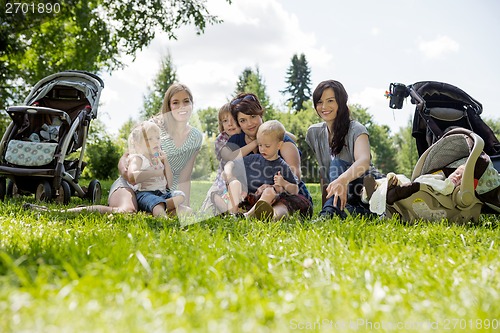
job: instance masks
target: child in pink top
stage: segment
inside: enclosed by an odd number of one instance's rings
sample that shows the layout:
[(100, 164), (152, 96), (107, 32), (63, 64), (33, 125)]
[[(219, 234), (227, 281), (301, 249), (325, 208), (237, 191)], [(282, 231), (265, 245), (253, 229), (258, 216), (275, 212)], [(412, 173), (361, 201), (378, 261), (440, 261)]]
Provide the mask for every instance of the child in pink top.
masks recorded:
[(208, 192), (206, 197), (200, 209), (205, 212), (212, 212), (216, 213), (220, 212), (214, 204), (214, 197), (217, 202), (218, 197), (225, 201), (228, 200), (227, 189), (224, 181), (222, 177), (222, 173), (224, 168), (225, 162), (221, 155), (221, 151), (226, 145), (229, 138), (233, 135), (241, 132), (240, 128), (232, 116), (230, 110), (230, 104), (226, 103), (220, 108), (218, 113), (219, 129), (220, 134), (216, 138), (214, 143), (215, 147), (215, 152), (217, 159), (219, 162), (219, 166), (215, 180)]

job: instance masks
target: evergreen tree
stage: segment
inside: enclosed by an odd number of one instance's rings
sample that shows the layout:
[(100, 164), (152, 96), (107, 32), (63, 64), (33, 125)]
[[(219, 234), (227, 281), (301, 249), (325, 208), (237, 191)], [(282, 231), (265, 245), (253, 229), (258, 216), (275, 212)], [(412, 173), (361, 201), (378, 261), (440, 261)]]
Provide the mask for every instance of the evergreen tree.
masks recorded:
[(283, 94), (288, 94), (292, 96), (286, 100), (291, 103), (291, 107), (296, 111), (303, 110), (303, 103), (310, 100), (312, 95), (310, 87), (311, 83), (311, 79), (310, 78), (311, 72), (304, 54), (298, 56), (295, 53), (292, 58), (290, 67), (288, 68), (286, 82), (288, 85), (285, 89), (280, 92)]
[(150, 118), (160, 112), (164, 97), (166, 91), (171, 84), (177, 81), (177, 76), (175, 67), (174, 67), (171, 55), (168, 53), (162, 60), (160, 70), (154, 80), (152, 87), (148, 87), (148, 92), (143, 98), (143, 109), (141, 113), (141, 116), (146, 119)]
[(270, 102), (270, 99), (266, 91), (267, 88), (263, 79), (261, 75), (258, 66), (255, 71), (248, 67), (244, 69), (244, 70), (240, 76), (236, 85), (235, 96), (241, 93), (251, 93), (255, 94), (258, 98), (265, 111), (264, 120), (272, 119), (276, 119), (276, 111)]

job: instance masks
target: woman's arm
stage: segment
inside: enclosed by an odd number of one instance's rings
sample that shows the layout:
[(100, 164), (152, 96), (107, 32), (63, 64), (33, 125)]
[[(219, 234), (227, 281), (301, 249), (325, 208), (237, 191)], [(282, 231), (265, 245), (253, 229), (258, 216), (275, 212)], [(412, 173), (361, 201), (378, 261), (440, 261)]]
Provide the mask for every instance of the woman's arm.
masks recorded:
[(129, 179), (128, 174), (128, 167), (129, 163), (128, 159), (129, 153), (127, 152), (120, 157), (118, 164), (118, 169), (120, 176), (124, 178), (125, 180), (131, 184), (135, 184), (135, 182), (131, 179)]
[(161, 176), (164, 172), (160, 169), (155, 169), (141, 170), (142, 164), (142, 160), (139, 156), (135, 156), (130, 159), (127, 171), (127, 178), (134, 181), (135, 184), (150, 180), (151, 178)]
[(190, 204), (191, 178), (194, 166), (194, 163), (199, 151), (197, 151), (188, 161), (185, 166), (181, 172), (179, 176), (179, 190), (183, 191), (186, 197), (185, 205), (189, 206)]
[(339, 207), (342, 211), (344, 209), (347, 201), (348, 186), (350, 182), (362, 176), (365, 172), (369, 170), (371, 157), (370, 156), (370, 148), (369, 139), (367, 134), (359, 135), (354, 144), (354, 163), (343, 173), (335, 180), (332, 181), (327, 187), (327, 198), (334, 196), (334, 202), (335, 204), (339, 198), (341, 201), (341, 206)]
[(289, 166), (294, 175), (298, 178), (299, 182), (301, 178), (301, 171), (300, 167), (301, 163), (301, 160), (298, 148), (294, 143), (290, 142), (284, 142), (281, 147), (280, 152), (281, 156)]
[(162, 151), (160, 151), (160, 153), (159, 157), (164, 166), (164, 175), (167, 181), (167, 186), (169, 187), (172, 185), (173, 181), (173, 173), (172, 171), (169, 163), (164, 152)]
[(253, 152), (257, 149), (257, 140), (255, 140), (245, 145), (245, 146), (233, 151), (227, 144), (222, 148), (220, 152), (221, 158), (225, 161), (229, 161), (234, 160), (239, 157), (243, 157)]

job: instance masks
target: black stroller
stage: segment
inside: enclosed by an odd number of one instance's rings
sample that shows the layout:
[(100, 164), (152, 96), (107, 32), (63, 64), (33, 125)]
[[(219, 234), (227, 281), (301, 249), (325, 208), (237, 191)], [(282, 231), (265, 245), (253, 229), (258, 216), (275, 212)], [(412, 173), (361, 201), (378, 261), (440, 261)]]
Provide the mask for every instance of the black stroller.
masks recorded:
[[(486, 169), (491, 178), (500, 179), (500, 143), (493, 132), (480, 117), (482, 110), (482, 105), (462, 90), (450, 84), (432, 81), (423, 81), (407, 86), (400, 83), (391, 83), (389, 89), (390, 107), (394, 109), (401, 109), (405, 98), (411, 95), (411, 102), (416, 105), (413, 122), (412, 135), (415, 139), (418, 152), (420, 158), (413, 172), (412, 181), (418, 176), (447, 166), (446, 164), (471, 155), (469, 169), (477, 170), (476, 164), (482, 151), (487, 154), (486, 161), (491, 160), (491, 170)], [(455, 197), (450, 198), (440, 197), (448, 200), (449, 204), (443, 204), (443, 200), (432, 199), (428, 204), (436, 209), (444, 207), (448, 218), (452, 217), (462, 221), (472, 218), (477, 221), (480, 209), (482, 213), (500, 213), (499, 188), (493, 186), (490, 192), (483, 194), (476, 191), (474, 199), (470, 198), (470, 202), (466, 205)], [(410, 198), (396, 202), (394, 206), (388, 209), (400, 207), (396, 211), (407, 219), (415, 218), (418, 214), (408, 215), (416, 201), (421, 199), (420, 192), (426, 191), (420, 191)], [(471, 184), (475, 181), (470, 170), (466, 181), (454, 192), (458, 193), (475, 192)], [(464, 134), (477, 144), (472, 150), (464, 149)], [(461, 148), (462, 152), (456, 153)]]
[(491, 129), (484, 122), (481, 118), (482, 108), (481, 104), (461, 89), (450, 84), (432, 81), (422, 81), (407, 86), (400, 83), (391, 83), (389, 92), (390, 102), (390, 107), (394, 109), (401, 109), (405, 98), (411, 96), (411, 103), (416, 105), (413, 121), (412, 135), (415, 139), (418, 153), (420, 157), (431, 145), (437, 141), (449, 130), (458, 127), (464, 128), (472, 131), (481, 137), (484, 141), (484, 152), (489, 155), (496, 169), (500, 171), (500, 143)]
[[(97, 112), (100, 95), (105, 83), (96, 75), (82, 71), (65, 71), (45, 77), (37, 83), (26, 98), (23, 106), (9, 106), (7, 112), (12, 120), (5, 132), (0, 143), (0, 199), (13, 196), (34, 194), (37, 201), (53, 201), (63, 204), (68, 204), (72, 196), (89, 199), (93, 204), (101, 200), (101, 183), (97, 180), (92, 180), (86, 188), (79, 185), (79, 178), (86, 164), (83, 159), (90, 122), (97, 117)], [(73, 153), (79, 157), (70, 160), (68, 155)]]

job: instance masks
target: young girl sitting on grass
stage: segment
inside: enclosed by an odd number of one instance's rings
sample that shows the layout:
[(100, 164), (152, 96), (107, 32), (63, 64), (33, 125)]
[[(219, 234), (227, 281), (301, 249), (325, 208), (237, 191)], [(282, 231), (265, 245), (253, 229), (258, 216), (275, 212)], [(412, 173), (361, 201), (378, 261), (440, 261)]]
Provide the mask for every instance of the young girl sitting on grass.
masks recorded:
[[(154, 122), (146, 121), (132, 129), (128, 139), (128, 145), (129, 155), (127, 161), (127, 177), (131, 182), (130, 187), (134, 189), (136, 196), (139, 210), (150, 212), (156, 217), (166, 217), (170, 215), (182, 212), (189, 212), (190, 208), (182, 205), (185, 199), (185, 194), (181, 191), (170, 191), (168, 186), (172, 181), (172, 173), (165, 155), (161, 149), (160, 144), (160, 129)], [(121, 212), (117, 208), (100, 205), (94, 205), (90, 206), (83, 206), (62, 210), (56, 210), (54, 211), (67, 212), (96, 211), (102, 213), (108, 213)], [(26, 203), (22, 206), (27, 209), (50, 211), (46, 206), (42, 206)]]
[(156, 217), (165, 217), (170, 213), (175, 212), (185, 199), (184, 193), (180, 191), (171, 192), (168, 186), (172, 181), (172, 173), (168, 162), (160, 146), (160, 128), (153, 122), (147, 121), (134, 128), (129, 136), (128, 143), (129, 150), (127, 176), (131, 183), (131, 187), (135, 190), (139, 210), (150, 212)]
[(227, 143), (229, 138), (233, 135), (241, 132), (240, 128), (232, 116), (231, 111), (230, 104), (226, 103), (219, 109), (218, 116), (218, 122), (219, 134), (216, 138), (214, 144), (216, 157), (219, 162), (219, 165), (214, 183), (210, 188), (201, 206), (201, 211), (206, 212), (212, 212), (216, 214), (221, 212), (221, 206), (228, 203), (228, 198), (227, 189), (224, 181), (222, 178), (222, 172), (226, 163), (221, 156), (221, 150)]

